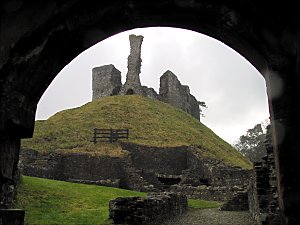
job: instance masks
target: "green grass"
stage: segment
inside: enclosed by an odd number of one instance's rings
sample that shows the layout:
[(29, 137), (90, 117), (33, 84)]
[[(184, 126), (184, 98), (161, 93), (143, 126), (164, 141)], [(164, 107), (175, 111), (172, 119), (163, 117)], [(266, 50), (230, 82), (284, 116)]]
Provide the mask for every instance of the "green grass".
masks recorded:
[(100, 99), (86, 104), (77, 108), (61, 111), (45, 121), (36, 121), (35, 131), (33, 138), (22, 141), (22, 148), (34, 149), (40, 151), (84, 152), (90, 154), (104, 154), (122, 157), (126, 153), (117, 145), (107, 145), (100, 143), (95, 145), (91, 142), (93, 134), (93, 128), (129, 128), (129, 142), (150, 146), (193, 146), (200, 157), (207, 157), (220, 160), (229, 165), (252, 169), (252, 164), (230, 145), (219, 137), (211, 130), (189, 114), (181, 110), (159, 101), (137, 95), (113, 96)]
[(36, 224), (40, 225), (47, 224), (105, 224), (109, 223), (108, 218), (108, 201), (117, 197), (132, 196), (145, 196), (145, 193), (137, 192), (121, 189), (100, 186), (79, 184), (72, 183), (25, 176), (22, 176), (22, 183), (18, 189), (17, 204), (16, 208), (22, 208), (26, 210), (25, 219), (26, 223), (31, 225)]
[[(36, 225), (57, 224), (63, 225), (80, 224), (88, 225), (91, 224), (110, 224), (108, 217), (108, 206), (109, 200), (119, 197), (132, 196), (145, 196), (146, 193), (131, 191), (122, 189), (90, 185), (78, 184), (60, 181), (32, 177), (26, 176), (22, 176), (21, 183), (18, 189), (17, 202), (16, 208), (20, 208), (25, 209), (25, 223), (28, 225), (38, 224)], [(190, 207), (195, 208), (206, 208), (219, 207), (220, 203), (200, 200), (189, 200), (188, 202)]]
[(201, 209), (212, 208), (216, 208), (221, 206), (222, 204), (222, 203), (214, 201), (199, 200), (189, 199), (188, 202), (189, 207), (192, 208)]

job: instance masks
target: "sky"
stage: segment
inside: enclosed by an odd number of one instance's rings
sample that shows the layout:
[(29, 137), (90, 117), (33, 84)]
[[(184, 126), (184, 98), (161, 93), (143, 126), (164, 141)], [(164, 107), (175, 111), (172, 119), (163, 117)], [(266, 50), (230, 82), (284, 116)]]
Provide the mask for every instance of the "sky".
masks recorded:
[(61, 110), (78, 107), (92, 100), (92, 68), (105, 65), (112, 64), (121, 72), (123, 84), (126, 80), (127, 66), (127, 58), (130, 52), (129, 34), (144, 35), (141, 52), (142, 63), (140, 77), (142, 85), (154, 88), (159, 93), (159, 78), (165, 71), (170, 70), (175, 74), (183, 85), (189, 85), (191, 93), (200, 101), (204, 101), (209, 108), (202, 110), (205, 116), (201, 118), (201, 122), (211, 129), (219, 136), (231, 144), (248, 130), (269, 117), (265, 80), (259, 72), (244, 58), (235, 51), (220, 41), (199, 33), (183, 29), (161, 27), (139, 28), (120, 33), (102, 41), (83, 52), (62, 69), (45, 92), (38, 105), (36, 120), (43, 120), (48, 118)]

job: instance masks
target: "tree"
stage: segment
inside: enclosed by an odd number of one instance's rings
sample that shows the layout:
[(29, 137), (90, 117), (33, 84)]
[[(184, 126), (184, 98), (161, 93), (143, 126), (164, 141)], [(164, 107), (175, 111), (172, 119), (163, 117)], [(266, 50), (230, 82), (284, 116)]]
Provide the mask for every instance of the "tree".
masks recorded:
[(202, 114), (203, 110), (202, 108), (208, 109), (206, 108), (208, 108), (205, 102), (203, 101), (198, 101), (199, 106), (200, 116), (205, 117), (203, 113)]
[(270, 121), (266, 120), (261, 123), (257, 124), (252, 128), (247, 130), (246, 134), (241, 136), (240, 137), (233, 145), (233, 146), (252, 162), (257, 162), (262, 160), (262, 157), (266, 155), (265, 141), (266, 135), (266, 128)]

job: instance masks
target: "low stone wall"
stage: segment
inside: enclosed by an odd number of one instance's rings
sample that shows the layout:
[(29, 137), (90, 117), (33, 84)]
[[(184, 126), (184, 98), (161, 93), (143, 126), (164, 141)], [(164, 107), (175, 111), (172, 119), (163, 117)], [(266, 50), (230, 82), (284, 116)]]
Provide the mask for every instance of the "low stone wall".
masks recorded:
[(229, 188), (225, 186), (207, 186), (203, 185), (195, 187), (187, 185), (173, 185), (170, 187), (170, 191), (183, 194), (192, 199), (199, 199), (211, 201), (216, 201), (225, 202), (231, 198), (232, 198), (234, 194), (238, 192), (243, 190), (243, 188), (237, 186), (230, 188)]
[(95, 180), (97, 181), (91, 180), (87, 180), (73, 179), (69, 179), (65, 181), (76, 183), (86, 184), (90, 184), (102, 186), (112, 187), (119, 188), (120, 186), (120, 179), (115, 179), (99, 180)]
[(249, 209), (248, 198), (248, 194), (246, 190), (244, 191), (238, 191), (236, 194), (235, 192), (232, 198), (231, 198), (221, 206), (221, 210), (226, 211), (248, 211)]
[(44, 153), (33, 150), (26, 149), (22, 149), (20, 160), (20, 167), (24, 175), (75, 182), (125, 188), (133, 190), (149, 192), (160, 191), (166, 191), (172, 184), (177, 184), (182, 187), (177, 189), (182, 193), (197, 199), (202, 199), (222, 201), (226, 200), (232, 195), (232, 191), (235, 186), (243, 187), (248, 184), (248, 171), (238, 168), (230, 167), (216, 160), (204, 159), (197, 156), (197, 150), (187, 146), (163, 148), (146, 146), (129, 143), (120, 143), (123, 149), (128, 150), (128, 155), (122, 158), (106, 156), (92, 156), (87, 154), (71, 153)]
[(133, 197), (119, 198), (110, 201), (109, 206), (109, 217), (113, 220), (114, 224), (129, 224), (133, 225), (154, 224), (172, 216), (179, 215), (183, 214), (187, 209), (188, 206), (187, 201), (187, 197), (183, 195), (167, 192), (162, 193), (153, 193), (146, 197)]
[(254, 169), (250, 181), (248, 188), (249, 202), (249, 210), (253, 218), (261, 225), (278, 225), (282, 224), (281, 219), (279, 208), (278, 195), (276, 180), (276, 174), (274, 154), (273, 152), (270, 125), (267, 130), (267, 136), (265, 142), (267, 153), (266, 157), (263, 157), (261, 162), (254, 163)]
[(110, 182), (114, 187), (118, 183), (120, 187), (120, 180), (124, 178), (125, 174), (124, 168), (122, 164), (123, 159), (115, 157), (103, 156), (91, 156), (87, 154), (67, 153), (58, 154), (56, 153), (44, 153), (33, 150), (23, 150), (21, 154), (19, 165), (24, 175), (33, 176), (51, 179), (70, 181), (73, 180), (78, 182), (82, 181), (84, 183), (90, 182), (107, 183), (111, 180), (119, 180), (117, 183)]

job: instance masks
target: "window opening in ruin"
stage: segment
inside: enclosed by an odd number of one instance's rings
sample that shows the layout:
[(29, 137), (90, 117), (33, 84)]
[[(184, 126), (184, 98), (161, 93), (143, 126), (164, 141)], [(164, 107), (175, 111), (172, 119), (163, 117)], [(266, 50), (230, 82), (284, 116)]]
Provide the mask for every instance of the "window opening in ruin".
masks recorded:
[(208, 186), (209, 184), (210, 186), (209, 181), (210, 180), (203, 178), (202, 178), (199, 180), (201, 184), (206, 185)]
[(135, 92), (131, 89), (128, 89), (126, 93), (126, 95), (133, 95), (134, 93)]

